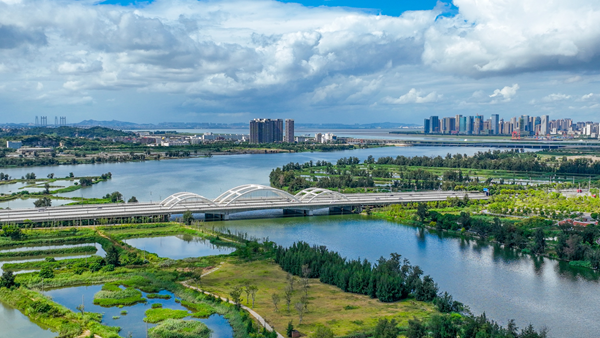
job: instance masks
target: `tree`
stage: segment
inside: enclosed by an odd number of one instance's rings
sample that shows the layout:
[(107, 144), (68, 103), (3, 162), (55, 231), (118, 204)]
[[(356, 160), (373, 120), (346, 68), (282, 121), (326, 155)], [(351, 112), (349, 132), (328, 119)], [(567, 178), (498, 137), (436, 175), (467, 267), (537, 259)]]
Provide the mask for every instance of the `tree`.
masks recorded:
[(321, 325), (317, 327), (315, 331), (311, 336), (311, 338), (333, 338), (334, 336), (333, 331), (329, 328)]
[(48, 266), (44, 266), (40, 271), (39, 273), (39, 277), (49, 279), (54, 278), (54, 273), (52, 268)]
[(289, 285), (287, 285), (284, 290), (284, 298), (286, 302), (288, 313), (290, 310), (290, 306), (293, 293), (293, 288)]
[(39, 208), (40, 207), (50, 207), (52, 204), (52, 202), (50, 198), (46, 197), (43, 197), (35, 201), (34, 202), (34, 206)]
[(278, 305), (280, 301), (280, 298), (278, 294), (272, 294), (272, 301), (275, 308), (275, 311), (278, 312)]
[(376, 326), (375, 331), (373, 337), (376, 338), (395, 338), (399, 335), (400, 331), (398, 327), (395, 319), (389, 320), (385, 318), (379, 320)]
[(427, 203), (421, 202), (422, 203), (418, 203), (416, 214), (422, 222), (426, 219), (429, 214), (428, 209)]
[(254, 308), (255, 299), (258, 288), (256, 285), (252, 285), (246, 288), (249, 288), (250, 294), (252, 298), (252, 308)]
[(14, 286), (18, 286), (15, 282), (15, 277), (12, 271), (4, 271), (1, 277), (0, 278), (0, 288), (4, 287), (6, 288), (10, 288)]
[(6, 237), (10, 237), (13, 240), (18, 240), (23, 239), (24, 235), (21, 230), (17, 225), (7, 225), (2, 227), (2, 236)]
[(295, 304), (295, 308), (298, 313), (299, 317), (299, 325), (301, 325), (303, 317), (303, 316), (305, 309), (305, 305), (301, 302), (299, 302)]
[(49, 194), (50, 192), (50, 186), (48, 182), (47, 181), (44, 185), (44, 192), (45, 194)]
[(191, 225), (191, 224), (194, 220), (194, 218), (192, 212), (189, 210), (188, 210), (184, 212), (183, 216), (183, 220), (186, 225)]
[(294, 330), (293, 322), (290, 320), (288, 323), (288, 325), (286, 329), (286, 333), (288, 337), (291, 337)]
[(241, 307), (240, 306), (242, 292), (243, 292), (241, 287), (239, 286), (237, 286), (229, 293), (231, 297), (237, 308)]
[(286, 278), (288, 282), (292, 293), (294, 291), (295, 277), (289, 273), (288, 273), (286, 277)]
[(110, 200), (113, 203), (122, 202), (123, 200), (123, 196), (120, 192), (116, 191), (112, 193), (106, 195), (102, 198)]
[(134, 196), (132, 196), (128, 201), (128, 203), (138, 203), (138, 201), (136, 197)]
[(542, 254), (545, 252), (546, 244), (545, 240), (544, 231), (540, 228), (538, 228), (535, 233), (534, 236), (534, 242), (532, 250), (534, 254)]
[(408, 321), (409, 326), (405, 336), (408, 338), (423, 338), (427, 336), (427, 330), (425, 326), (420, 320), (415, 317), (411, 320)]
[(118, 250), (115, 246), (111, 246), (107, 248), (106, 253), (105, 259), (107, 265), (112, 265), (116, 267), (120, 265), (119, 257), (120, 259), (120, 254)]

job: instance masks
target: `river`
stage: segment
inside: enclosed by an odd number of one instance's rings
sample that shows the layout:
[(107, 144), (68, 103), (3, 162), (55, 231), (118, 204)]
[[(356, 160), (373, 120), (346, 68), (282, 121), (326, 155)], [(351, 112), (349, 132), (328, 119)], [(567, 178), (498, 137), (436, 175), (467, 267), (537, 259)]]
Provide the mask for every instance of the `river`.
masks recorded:
[[(315, 152), (272, 154), (232, 155), (214, 156), (210, 158), (199, 158), (120, 163), (94, 164), (0, 169), (4, 173), (14, 177), (20, 177), (33, 171), (39, 177), (45, 177), (50, 173), (54, 173), (56, 177), (66, 177), (72, 172), (77, 176), (92, 176), (110, 172), (114, 175), (108, 182), (103, 182), (72, 192), (60, 195), (67, 197), (101, 197), (116, 190), (124, 194), (125, 200), (134, 195), (140, 201), (154, 201), (161, 200), (174, 193), (184, 191), (194, 192), (209, 198), (213, 198), (231, 188), (244, 184), (252, 183), (269, 185), (269, 173), (275, 168), (291, 162), (304, 163), (310, 161), (328, 161), (334, 163), (340, 158), (354, 156), (364, 161), (370, 154), (376, 158), (386, 156), (433, 156), (459, 153), (469, 155), (490, 149), (478, 147), (384, 147), (331, 152)], [(33, 199), (30, 204), (33, 208)]]
[[(600, 296), (598, 289), (598, 274), (588, 270), (575, 270), (565, 264), (546, 259), (534, 259), (492, 246), (483, 245), (454, 238), (444, 238), (395, 223), (358, 216), (320, 216), (307, 218), (276, 218), (225, 222), (221, 225), (260, 237), (268, 236), (279, 244), (288, 245), (300, 239), (310, 243), (326, 245), (348, 257), (359, 257), (371, 260), (397, 252), (421, 267), (436, 280), (442, 290), (450, 292), (456, 299), (465, 303), (477, 314), (484, 312), (491, 318), (504, 324), (513, 317), (521, 327), (531, 323), (538, 327), (547, 326), (551, 331), (551, 337), (595, 337), (600, 329), (598, 321)], [(324, 160), (334, 162), (341, 157), (355, 156), (363, 160), (369, 155), (376, 157), (403, 155), (407, 156), (424, 155), (434, 156), (455, 153), (470, 154), (487, 149), (481, 148), (388, 147), (337, 152), (220, 156), (204, 158), (105, 164), (5, 169), (1, 170), (16, 178), (32, 171), (43, 178), (50, 172), (62, 178), (72, 172), (79, 176), (113, 172), (113, 179), (64, 196), (98, 197), (116, 190), (128, 197), (134, 195), (141, 201), (160, 200), (175, 192), (190, 191), (212, 198), (233, 187), (248, 183), (269, 184), (268, 175), (272, 169), (287, 163)]]
[(600, 326), (598, 321), (600, 297), (598, 281), (600, 274), (586, 269), (571, 268), (565, 263), (543, 258), (534, 259), (507, 249), (452, 237), (442, 236), (392, 222), (359, 215), (341, 216), (319, 216), (307, 218), (278, 218), (254, 220), (242, 220), (210, 223), (215, 226), (243, 232), (258, 238), (267, 238), (281, 245), (288, 246), (299, 240), (318, 245), (324, 245), (348, 258), (365, 258), (373, 262), (382, 256), (389, 257), (389, 253), (398, 253), (423, 269), (426, 274), (430, 274), (439, 285), (441, 291), (448, 291), (456, 299), (468, 305), (474, 314), (486, 313), (491, 318), (506, 326), (508, 319), (515, 319), (520, 328), (532, 323), (536, 328), (549, 327), (551, 337), (597, 337)]

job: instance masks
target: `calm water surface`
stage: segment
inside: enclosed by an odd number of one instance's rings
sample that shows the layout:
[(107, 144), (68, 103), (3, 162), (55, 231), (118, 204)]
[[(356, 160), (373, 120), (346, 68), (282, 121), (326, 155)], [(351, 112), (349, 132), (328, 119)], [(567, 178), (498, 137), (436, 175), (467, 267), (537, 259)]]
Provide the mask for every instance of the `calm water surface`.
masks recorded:
[[(100, 197), (115, 191), (121, 192), (127, 201), (132, 195), (141, 201), (154, 201), (161, 200), (174, 193), (184, 191), (194, 192), (209, 198), (214, 198), (229, 189), (244, 184), (254, 183), (268, 185), (270, 170), (291, 162), (305, 163), (311, 160), (315, 162), (321, 160), (334, 162), (343, 157), (355, 156), (362, 160), (371, 155), (376, 158), (386, 156), (419, 156), (424, 155), (433, 156), (459, 153), (468, 155), (490, 149), (473, 147), (386, 147), (380, 148), (351, 150), (347, 151), (303, 153), (214, 156), (210, 158), (202, 158), (120, 163), (98, 164), (67, 166), (22, 168), (8, 168), (1, 171), (14, 177), (20, 177), (33, 170), (38, 177), (46, 177), (50, 172), (61, 178), (72, 172), (77, 176), (89, 176), (110, 172), (114, 175), (111, 180), (61, 195), (67, 197)], [(30, 205), (21, 207), (32, 207), (33, 199)], [(11, 204), (12, 209), (17, 208)]]
[(177, 236), (154, 237), (146, 238), (137, 238), (125, 240), (126, 243), (134, 247), (154, 253), (161, 257), (165, 257), (173, 259), (181, 259), (191, 257), (199, 257), (228, 254), (236, 250), (234, 248), (215, 246), (208, 241), (201, 238), (189, 235), (179, 235)]
[(538, 328), (545, 326), (549, 328), (551, 337), (598, 337), (600, 329), (600, 297), (599, 274), (589, 270), (576, 270), (563, 263), (547, 259), (534, 259), (503, 249), (457, 238), (446, 238), (414, 228), (387, 221), (354, 215), (350, 216), (324, 216), (301, 218), (286, 218), (217, 222), (214, 226), (222, 226), (261, 238), (267, 237), (280, 245), (288, 246), (299, 240), (318, 245), (323, 245), (349, 258), (365, 258), (373, 262), (381, 256), (388, 257), (390, 253), (398, 253), (420, 267), (439, 284), (440, 290), (449, 292), (458, 300), (468, 305), (475, 314), (486, 313), (489, 317), (505, 325), (509, 319), (515, 319), (521, 328), (531, 323)]
[(0, 302), (0, 337), (39, 338), (52, 338), (57, 336), (57, 333), (51, 331), (43, 328), (30, 321), (28, 317), (24, 315), (19, 311), (4, 304)]
[[(171, 295), (171, 299), (150, 299), (145, 303), (140, 303), (130, 306), (124, 306), (123, 308), (113, 307), (103, 307), (93, 304), (93, 298), (94, 294), (101, 290), (102, 285), (94, 285), (90, 286), (86, 286), (57, 289), (46, 292), (54, 301), (78, 313), (77, 306), (83, 303), (86, 311), (104, 314), (102, 323), (109, 326), (116, 326), (121, 327), (120, 335), (125, 338), (131, 333), (133, 338), (141, 338), (146, 337), (146, 330), (159, 324), (146, 324), (143, 320), (145, 317), (145, 311), (151, 308), (152, 304), (157, 303), (163, 304), (163, 308), (179, 310), (188, 310), (180, 304), (175, 302), (174, 294), (164, 290), (158, 293)], [(188, 317), (186, 320), (198, 320), (203, 322), (213, 331), (212, 338), (233, 338), (233, 331), (228, 321), (221, 315), (216, 314), (204, 319)], [(122, 310), (129, 312), (125, 315), (121, 315)], [(144, 298), (146, 298), (147, 293), (142, 292)], [(121, 317), (117, 319), (112, 318), (116, 316)]]

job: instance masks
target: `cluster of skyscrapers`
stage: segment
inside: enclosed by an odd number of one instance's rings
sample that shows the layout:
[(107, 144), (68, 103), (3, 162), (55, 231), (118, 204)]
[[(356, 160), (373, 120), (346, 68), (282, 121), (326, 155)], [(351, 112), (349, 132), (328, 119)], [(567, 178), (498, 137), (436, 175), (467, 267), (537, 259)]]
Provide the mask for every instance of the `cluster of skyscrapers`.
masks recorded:
[(294, 120), (290, 119), (285, 119), (285, 134), (284, 131), (284, 121), (281, 119), (254, 119), (250, 121), (250, 143), (278, 143), (282, 142), (291, 143), (295, 142), (294, 135)]
[(437, 115), (424, 120), (424, 134), (457, 134), (480, 135), (511, 135), (516, 133), (520, 136), (578, 135), (586, 135), (592, 137), (598, 137), (599, 133), (599, 127), (598, 123), (590, 122), (583, 122), (573, 123), (571, 119), (566, 119), (550, 120), (549, 115), (533, 116), (523, 115), (519, 117), (513, 117), (509, 120), (500, 119), (498, 114), (492, 114), (489, 119), (485, 119), (483, 115), (469, 116), (456, 115), (455, 117), (444, 117), (440, 119)]

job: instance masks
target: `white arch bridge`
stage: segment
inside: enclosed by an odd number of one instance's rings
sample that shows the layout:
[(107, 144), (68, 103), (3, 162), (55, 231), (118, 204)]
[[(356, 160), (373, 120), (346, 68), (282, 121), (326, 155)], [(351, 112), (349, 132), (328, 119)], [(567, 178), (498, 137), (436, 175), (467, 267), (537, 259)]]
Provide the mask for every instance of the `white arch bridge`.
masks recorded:
[(113, 220), (135, 217), (159, 217), (167, 220), (171, 215), (181, 214), (187, 211), (205, 214), (206, 220), (227, 220), (231, 214), (251, 211), (275, 209), (283, 210), (286, 215), (312, 215), (314, 210), (328, 208), (331, 213), (346, 213), (359, 212), (366, 206), (381, 206), (414, 202), (443, 201), (450, 197), (467, 197), (471, 199), (488, 199), (485, 194), (447, 191), (434, 191), (391, 193), (374, 193), (344, 194), (323, 188), (307, 188), (294, 195), (282, 190), (258, 184), (248, 184), (233, 188), (212, 199), (190, 192), (178, 192), (157, 203), (126, 203), (72, 206), (6, 210), (0, 210), (0, 223), (14, 222), (21, 223), (28, 221), (39, 223), (55, 221), (88, 221), (82, 224), (97, 224), (96, 222), (105, 219)]

